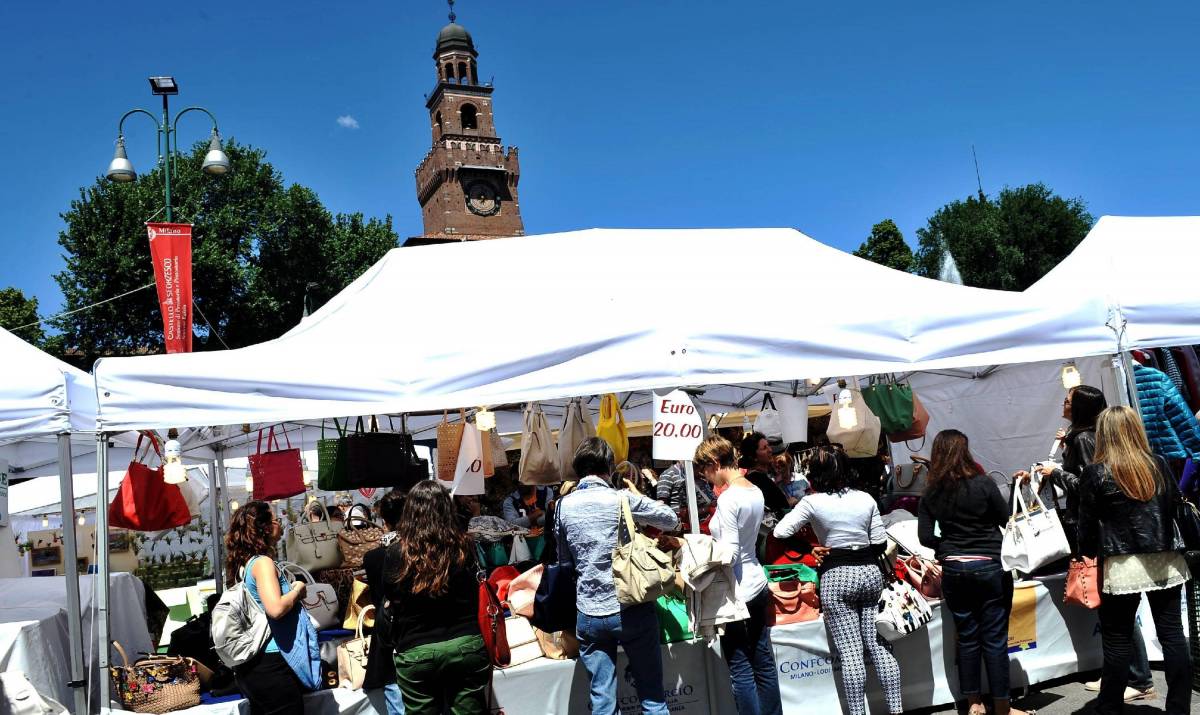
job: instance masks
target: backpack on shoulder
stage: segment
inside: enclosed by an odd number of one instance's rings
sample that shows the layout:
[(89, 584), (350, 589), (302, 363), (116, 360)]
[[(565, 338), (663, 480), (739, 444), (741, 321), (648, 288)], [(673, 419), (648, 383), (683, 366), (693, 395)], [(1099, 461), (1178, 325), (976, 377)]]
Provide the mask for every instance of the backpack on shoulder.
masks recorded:
[(256, 602), (240, 580), (222, 593), (212, 613), (211, 630), (214, 651), (226, 667), (233, 669), (247, 662), (262, 651), (270, 637), (268, 618), (264, 611)]

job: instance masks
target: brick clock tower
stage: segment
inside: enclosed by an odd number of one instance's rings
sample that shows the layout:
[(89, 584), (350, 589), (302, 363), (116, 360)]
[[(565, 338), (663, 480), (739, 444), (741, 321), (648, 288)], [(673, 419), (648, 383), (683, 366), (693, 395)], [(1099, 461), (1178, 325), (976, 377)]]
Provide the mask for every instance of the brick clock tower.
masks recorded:
[(426, 101), (432, 132), (433, 145), (415, 171), (417, 196), (422, 209), (424, 232), (422, 236), (410, 238), (405, 245), (424, 245), (456, 241), (489, 239), (524, 235), (524, 227), (520, 212), (517, 189), (520, 174), (517, 147), (504, 148), (495, 129), (492, 100), (493, 86), (479, 82), (476, 51), (471, 36), (462, 25), (457, 24), (451, 0), (450, 23), (440, 30), (434, 55), (437, 72), (437, 85)]

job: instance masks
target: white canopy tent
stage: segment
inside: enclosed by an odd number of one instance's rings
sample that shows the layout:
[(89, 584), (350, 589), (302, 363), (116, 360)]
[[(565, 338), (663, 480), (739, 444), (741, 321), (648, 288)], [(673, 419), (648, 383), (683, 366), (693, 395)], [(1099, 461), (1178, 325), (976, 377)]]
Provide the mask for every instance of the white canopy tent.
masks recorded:
[[(88, 375), (48, 355), (5, 330), (0, 329), (0, 362), (5, 368), (0, 380), (0, 443), (11, 443), (30, 438), (51, 438), (55, 440), (60, 477), (58, 481), (61, 504), (74, 504), (70, 432), (94, 430), (96, 409), (94, 388)], [(65, 581), (70, 648), (69, 660), (75, 711), (81, 713), (87, 710), (87, 696), (84, 676), (83, 643), (78, 574), (74, 569), (67, 569)], [(74, 530), (64, 531), (64, 563), (75, 564), (78, 551)], [(16, 447), (10, 447), (2, 457), (5, 475), (14, 467), (21, 468), (23, 455)], [(10, 525), (0, 529), (0, 538), (10, 549), (14, 544)], [(1, 563), (0, 573), (12, 575), (12, 564)]]
[[(1039, 296), (976, 289), (915, 277), (848, 255), (789, 229), (593, 230), (498, 241), (396, 249), (300, 325), (279, 339), (232, 351), (104, 359), (95, 366), (101, 427), (106, 430), (287, 421), (338, 415), (410, 412), (692, 384), (703, 385), (1030, 361), (1110, 352), (1116, 347), (1103, 300), (1048, 301)], [(749, 255), (768, 272), (752, 280), (737, 273)], [(494, 306), (503, 303), (517, 323), (498, 319)], [(792, 309), (807, 299), (814, 309)]]

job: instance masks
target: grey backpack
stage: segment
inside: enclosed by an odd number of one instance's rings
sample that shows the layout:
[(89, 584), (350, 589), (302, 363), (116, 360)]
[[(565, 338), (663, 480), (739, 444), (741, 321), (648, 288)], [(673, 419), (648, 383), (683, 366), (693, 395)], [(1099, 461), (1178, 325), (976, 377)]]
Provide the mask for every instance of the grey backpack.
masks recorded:
[(262, 651), (271, 636), (267, 615), (246, 589), (243, 582), (238, 582), (223, 592), (212, 612), (211, 633), (215, 651), (224, 665), (232, 669), (248, 661)]

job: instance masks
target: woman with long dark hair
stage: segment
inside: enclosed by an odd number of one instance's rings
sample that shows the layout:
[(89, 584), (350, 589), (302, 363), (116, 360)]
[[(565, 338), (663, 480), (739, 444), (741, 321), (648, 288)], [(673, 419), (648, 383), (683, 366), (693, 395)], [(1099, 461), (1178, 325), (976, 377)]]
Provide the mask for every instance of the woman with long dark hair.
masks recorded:
[(995, 713), (1023, 715), (1023, 711), (1011, 707), (1009, 697), (1008, 625), (1012, 606), (1013, 579), (1000, 565), (1002, 536), (999, 527), (1006, 523), (1010, 515), (1008, 504), (993, 481), (986, 475), (971, 454), (967, 437), (961, 431), (950, 429), (938, 433), (933, 440), (927, 488), (918, 508), (918, 536), (923, 545), (934, 550), (943, 572), (942, 585), (944, 605), (951, 612), (956, 626), (958, 645), (956, 660), (962, 694), (968, 700), (970, 715), (983, 715), (987, 712), (981, 692), (981, 662), (986, 669)]
[(481, 715), (488, 712), (486, 691), (491, 678), (491, 666), (477, 621), (478, 598), (477, 565), (470, 536), (460, 526), (450, 493), (436, 481), (421, 481), (408, 491), (394, 541), (387, 549), (383, 580), (392, 609), (391, 641), (395, 651), (394, 662), (406, 712), (410, 715), (441, 715), (445, 710), (455, 715)]
[(744, 472), (745, 478), (758, 488), (763, 495), (765, 510), (777, 520), (782, 518), (791, 507), (786, 495), (776, 482), (777, 468), (775, 464), (774, 453), (770, 442), (761, 432), (751, 432), (743, 437), (740, 443), (738, 465)]
[(1123, 710), (1132, 638), (1136, 625), (1136, 611), (1145, 593), (1164, 656), (1164, 670), (1167, 682), (1166, 713), (1176, 715), (1190, 712), (1190, 659), (1180, 617), (1181, 587), (1190, 577), (1188, 563), (1175, 548), (1173, 514), (1181, 496), (1167, 463), (1152, 453), (1138, 414), (1126, 406), (1107, 408), (1097, 420), (1095, 462), (1084, 470), (1080, 484), (1080, 553), (1101, 559), (1103, 574), (1099, 612), (1104, 656), (1101, 686), (1097, 703), (1097, 713), (1119, 713)]
[(890, 714), (903, 713), (900, 671), (896, 658), (881, 640), (874, 622), (884, 584), (878, 561), (886, 546), (886, 535), (877, 503), (871, 495), (848, 487), (850, 468), (843, 451), (827, 446), (816, 448), (809, 461), (809, 479), (814, 493), (803, 497), (795, 508), (773, 529), (776, 539), (789, 538), (806, 525), (812, 525), (821, 544), (829, 550), (821, 561), (820, 594), (822, 609), (833, 646), (840, 662), (847, 706), (851, 715), (865, 715), (866, 654), (873, 664), (884, 691)]
[(225, 572), (227, 585), (243, 579), (247, 591), (268, 617), (271, 636), (262, 652), (234, 670), (239, 691), (249, 700), (252, 715), (291, 715), (303, 712), (302, 694), (304, 689), (313, 690), (320, 685), (320, 667), (315, 631), (300, 602), (305, 592), (305, 582), (288, 583), (275, 563), (276, 545), (281, 535), (281, 523), (265, 501), (250, 501), (232, 514), (225, 542), (227, 557)]

